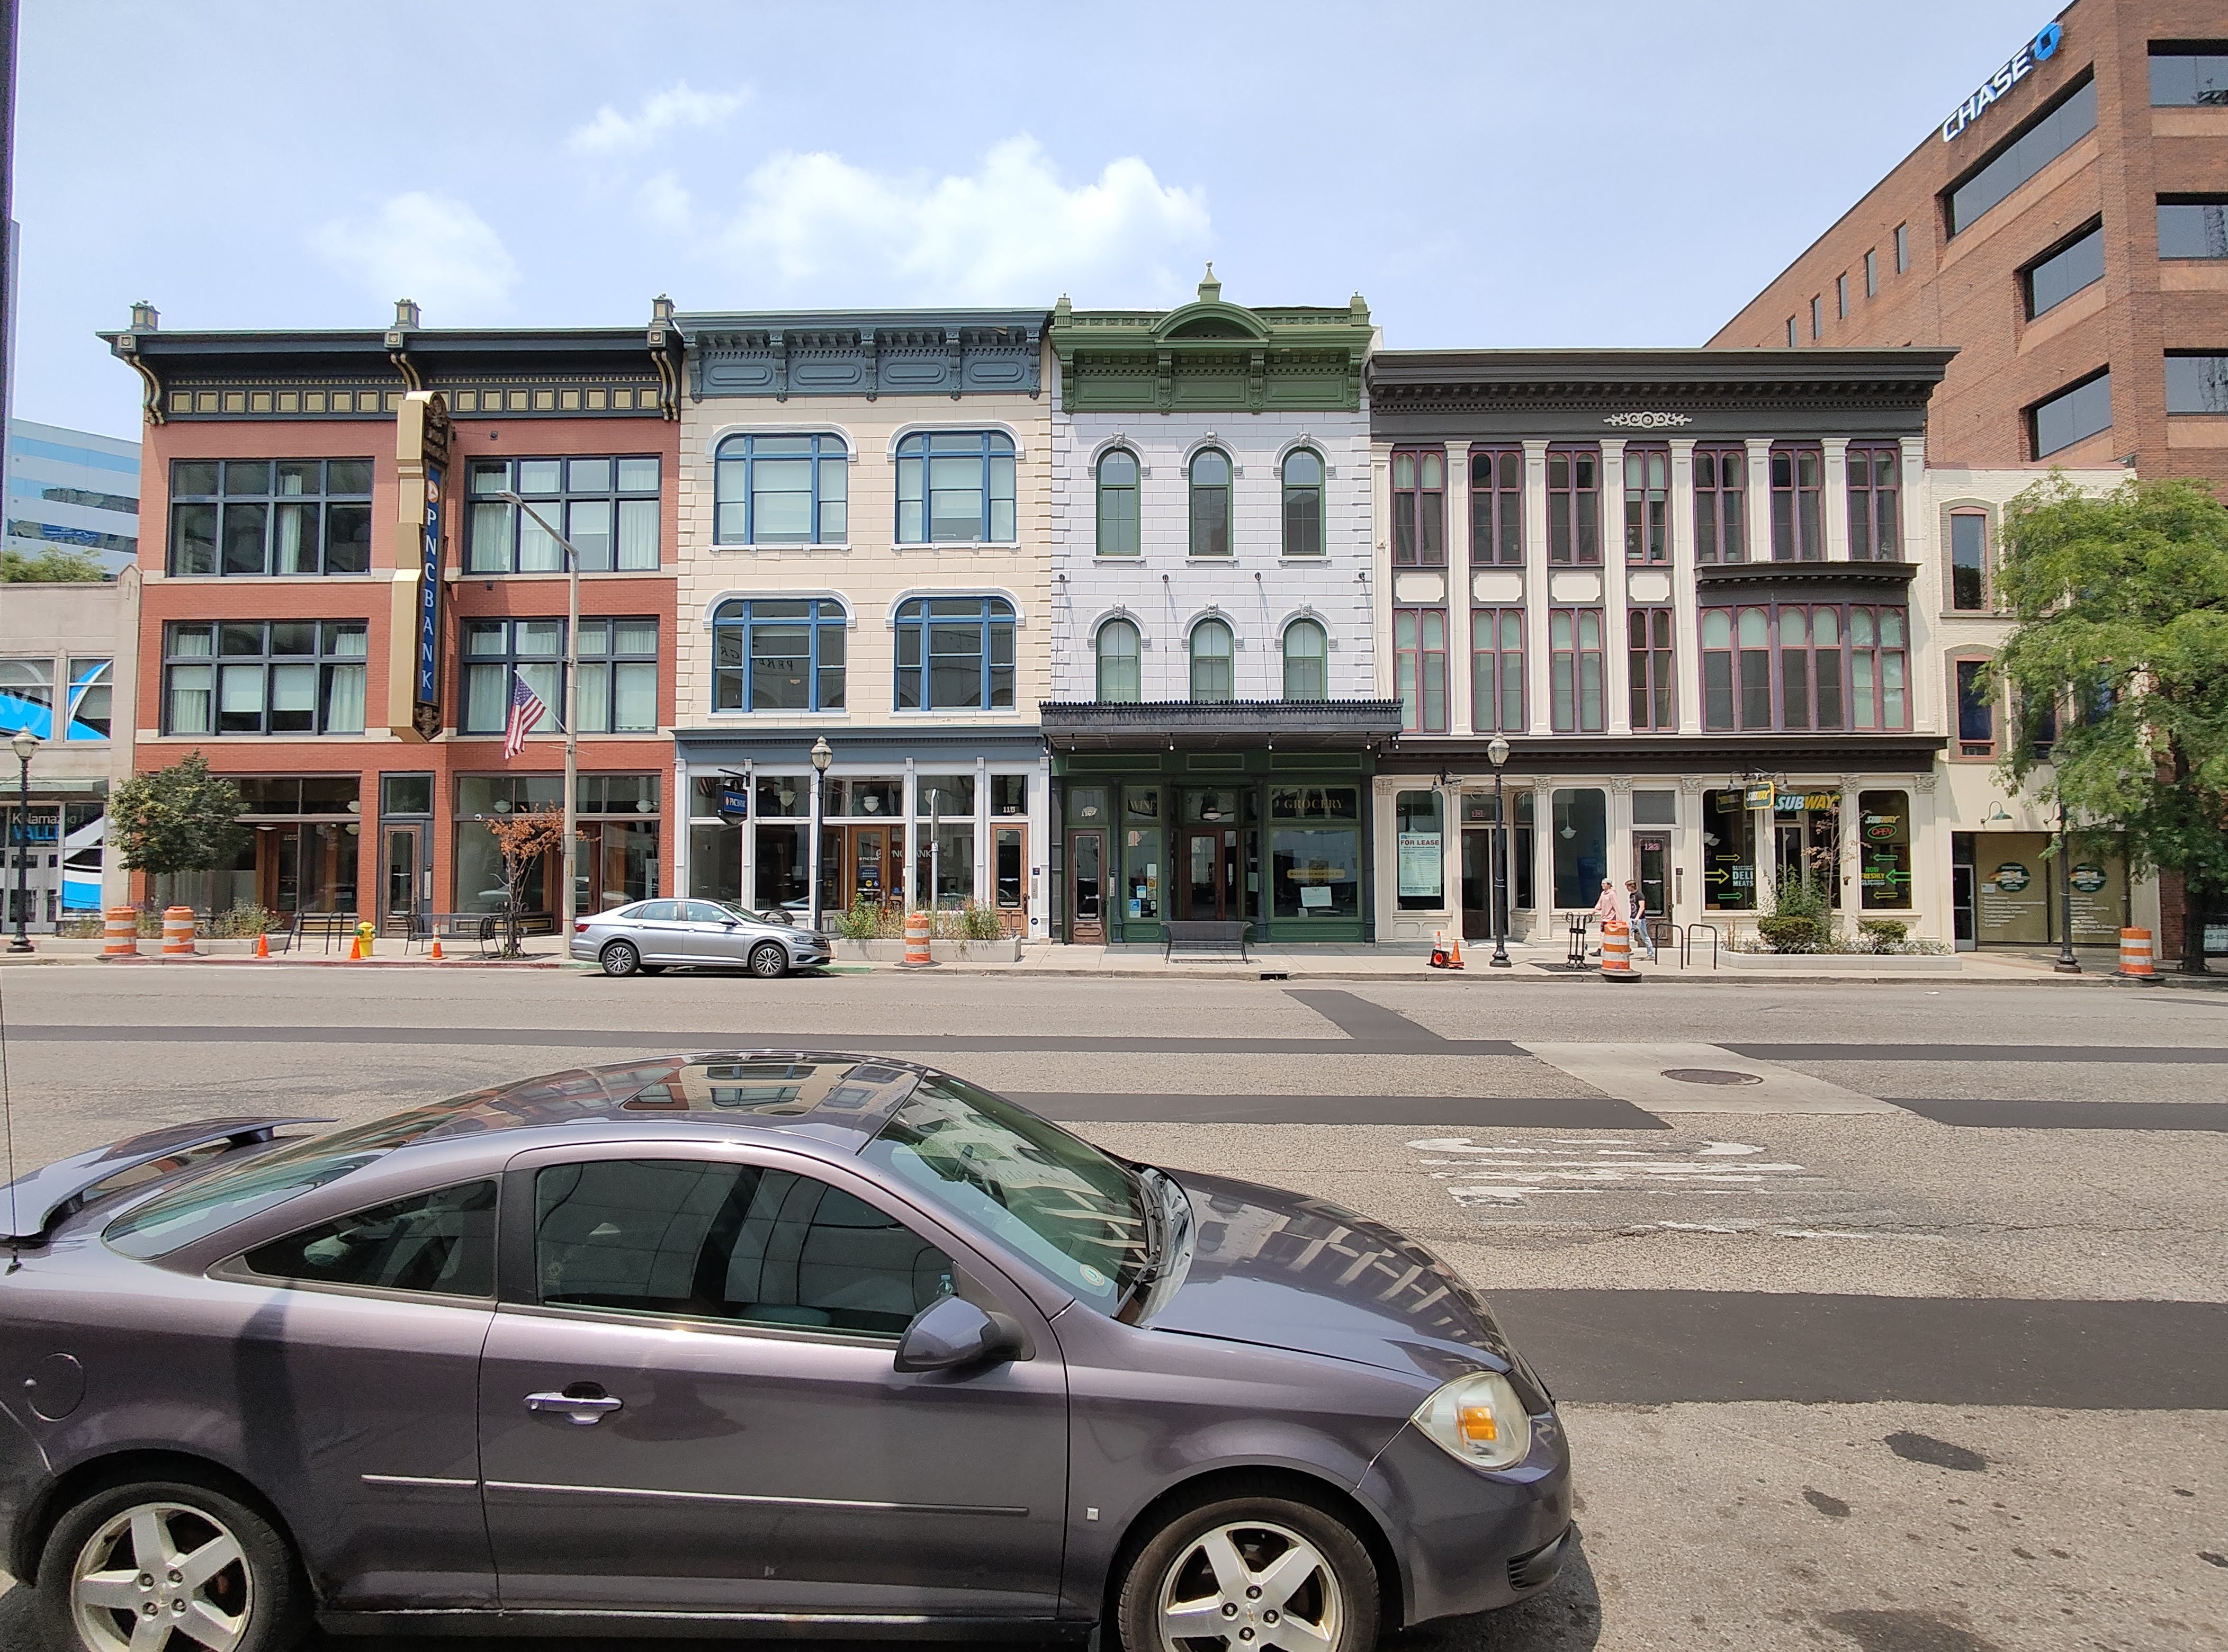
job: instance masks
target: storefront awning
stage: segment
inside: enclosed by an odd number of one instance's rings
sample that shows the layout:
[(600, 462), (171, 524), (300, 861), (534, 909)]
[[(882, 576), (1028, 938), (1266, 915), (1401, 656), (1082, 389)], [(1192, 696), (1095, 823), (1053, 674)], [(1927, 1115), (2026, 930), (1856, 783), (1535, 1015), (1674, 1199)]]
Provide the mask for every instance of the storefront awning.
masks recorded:
[[(1929, 772), (1946, 743), (1945, 736), (1903, 733), (1873, 734), (1828, 733), (1741, 735), (1686, 734), (1512, 739), (1504, 772), (1512, 782), (1529, 773), (1570, 773), (1649, 775)], [(1379, 760), (1380, 772), (1431, 773), (1450, 771), (1473, 775), (1491, 773), (1488, 737), (1450, 739), (1409, 735)]]
[(1008, 725), (856, 727), (836, 724), (822, 727), (682, 728), (675, 731), (676, 755), (690, 765), (733, 765), (750, 762), (777, 766), (809, 766), (815, 740), (826, 738), (836, 765), (868, 764), (901, 767), (906, 759), (973, 761), (977, 755), (995, 763), (1034, 762), (1047, 754), (1044, 739), (1036, 727)]
[(1044, 739), (1057, 752), (1277, 749), (1294, 751), (1380, 751), (1399, 735), (1401, 724), (1401, 703), (1393, 700), (1349, 701), (1109, 703), (1102, 702), (1043, 702), (1039, 708)]

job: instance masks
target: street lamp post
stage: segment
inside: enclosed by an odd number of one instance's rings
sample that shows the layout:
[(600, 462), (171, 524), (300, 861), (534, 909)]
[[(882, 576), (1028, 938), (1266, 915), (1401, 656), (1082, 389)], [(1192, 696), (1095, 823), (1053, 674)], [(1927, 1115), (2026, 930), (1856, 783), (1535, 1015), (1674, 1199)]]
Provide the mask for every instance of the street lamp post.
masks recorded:
[(26, 926), (29, 913), (28, 873), (30, 851), (28, 778), (29, 763), (43, 742), (28, 729), (18, 732), (10, 744), (19, 762), (19, 798), (13, 848), (16, 867), (15, 933), (6, 950), (11, 953), (28, 953), (35, 950), (27, 938)]
[(568, 579), (568, 604), (562, 716), (565, 746), (563, 811), (562, 881), (559, 929), (561, 948), (569, 949), (577, 914), (576, 863), (578, 754), (576, 725), (579, 653), (580, 558), (575, 547), (515, 491), (506, 491), (498, 496), (528, 515), (560, 547), (566, 559)]
[(2059, 957), (2052, 965), (2053, 972), (2063, 974), (2080, 974), (2083, 970), (2074, 953), (2071, 936), (2072, 922), (2071, 910), (2070, 846), (2067, 836), (2065, 805), (2061, 798), (2058, 806), (2057, 855), (2059, 888), (2059, 910), (2061, 920), (2061, 946)]
[(809, 927), (816, 933), (820, 931), (822, 918), (821, 883), (822, 836), (823, 812), (823, 784), (834, 754), (823, 735), (816, 737), (810, 755), (815, 773), (810, 838), (809, 898)]
[(1505, 737), (1497, 734), (1489, 743), (1486, 751), (1495, 772), (1496, 808), (1495, 819), (1497, 887), (1489, 888), (1489, 898), (1493, 908), (1495, 949), (1488, 967), (1501, 969), (1513, 968), (1505, 944), (1505, 906), (1509, 870), (1508, 849), (1508, 823), (1507, 819), (1503, 768), (1511, 751), (1510, 744)]

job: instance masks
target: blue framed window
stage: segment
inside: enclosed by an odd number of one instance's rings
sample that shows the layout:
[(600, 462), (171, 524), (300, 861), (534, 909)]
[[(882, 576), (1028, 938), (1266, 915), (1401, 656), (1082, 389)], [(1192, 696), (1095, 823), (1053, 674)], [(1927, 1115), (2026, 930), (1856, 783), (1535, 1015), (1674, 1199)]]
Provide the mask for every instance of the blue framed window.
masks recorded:
[(935, 597), (911, 599), (900, 605), (896, 618), (896, 708), (900, 710), (1013, 709), (1015, 702), (1015, 617), (1011, 603), (1000, 597)]
[(778, 435), (743, 434), (727, 438), (717, 448), (715, 474), (715, 542), (725, 544), (842, 544), (848, 539), (848, 448), (839, 437), (825, 434)]
[(910, 434), (898, 445), (897, 541), (903, 544), (1016, 541), (1015, 450), (1011, 438), (997, 431), (938, 431)]
[(738, 599), (723, 602), (714, 611), (713, 624), (714, 653), (714, 711), (830, 711), (845, 709), (847, 616), (842, 604), (834, 599)]

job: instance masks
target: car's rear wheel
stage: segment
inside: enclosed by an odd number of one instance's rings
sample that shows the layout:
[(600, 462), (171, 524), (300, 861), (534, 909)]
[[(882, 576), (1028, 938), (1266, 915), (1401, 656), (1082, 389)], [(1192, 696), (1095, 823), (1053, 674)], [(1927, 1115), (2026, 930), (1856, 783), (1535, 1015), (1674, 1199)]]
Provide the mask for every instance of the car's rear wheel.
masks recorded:
[(635, 974), (641, 967), (640, 953), (632, 943), (622, 940), (610, 942), (599, 953), (599, 961), (603, 970), (608, 976), (623, 977)]
[(1124, 1652), (1370, 1652), (1376, 1643), (1380, 1599), (1377, 1571), (1360, 1540), (1337, 1518), (1311, 1504), (1271, 1495), (1245, 1495), (1196, 1507), (1175, 1517), (1145, 1544), (1124, 1577), (1117, 1608)]
[(778, 944), (769, 942), (759, 945), (749, 954), (748, 967), (752, 975), (762, 979), (778, 979), (788, 973), (789, 963), (785, 951)]
[(303, 1598), (294, 1559), (285, 1540), (265, 1516), (232, 1496), (187, 1482), (147, 1482), (105, 1489), (70, 1508), (50, 1533), (40, 1563), (39, 1609), (49, 1647), (90, 1652), (280, 1652), (300, 1639)]

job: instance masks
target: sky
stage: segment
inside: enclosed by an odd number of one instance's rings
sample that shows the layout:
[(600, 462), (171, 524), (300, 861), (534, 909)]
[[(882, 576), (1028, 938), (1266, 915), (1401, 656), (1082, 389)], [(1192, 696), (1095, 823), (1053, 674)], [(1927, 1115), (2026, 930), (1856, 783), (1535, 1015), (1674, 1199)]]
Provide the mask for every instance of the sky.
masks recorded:
[(398, 297), (419, 300), (427, 326), (641, 325), (662, 291), (685, 311), (874, 306), (1166, 306), (1190, 298), (1208, 259), (1234, 303), (1339, 304), (1360, 291), (1390, 348), (1697, 345), (1706, 340), (2051, 17), (2047, 0), (1872, 0), (1858, 11), (1789, 0), (1592, 0), (1592, 3), (1015, 5), (536, 0), (22, 0), (14, 195), (22, 238), (15, 415), (137, 439), (138, 384), (99, 340), (144, 298), (170, 330), (383, 327)]

